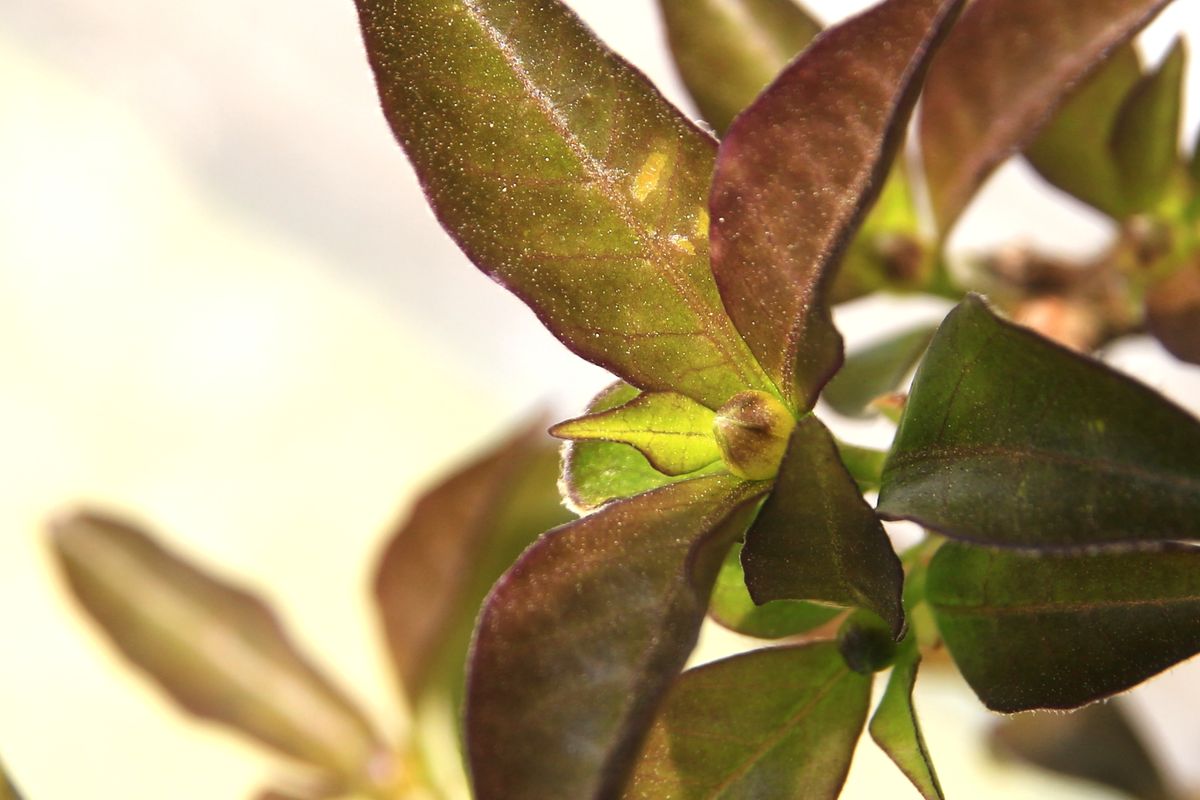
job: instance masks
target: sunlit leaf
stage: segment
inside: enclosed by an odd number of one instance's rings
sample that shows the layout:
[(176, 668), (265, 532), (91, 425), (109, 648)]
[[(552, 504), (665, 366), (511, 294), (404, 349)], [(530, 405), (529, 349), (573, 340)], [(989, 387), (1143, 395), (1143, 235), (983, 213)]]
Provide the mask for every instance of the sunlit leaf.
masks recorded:
[(910, 519), (952, 537), (997, 545), (1056, 548), (1126, 542), (1200, 539), (1200, 421), (1148, 388), (1090, 358), (1075, 353), (993, 315), (979, 296), (970, 296), (945, 319), (915, 377), (908, 405), (885, 469), (878, 510), (888, 519)]
[(438, 219), (477, 266), (528, 303), (545, 325), (577, 353), (646, 390), (678, 391), (714, 409), (740, 390), (772, 388), (724, 312), (708, 266), (706, 201), (715, 143), (666, 102), (642, 76), (597, 41), (572, 13), (556, 0), (425, 0), (421, 2), (357, 0), (364, 35), (386, 116), (412, 162)]
[(1024, 714), (1007, 718), (992, 731), (991, 740), (994, 750), (1003, 755), (1058, 773), (1094, 782), (1120, 791), (1140, 800), (1170, 800), (1173, 796), (1146, 746), (1127, 718), (1120, 699), (1093, 704), (1069, 714), (1046, 712)]
[(616, 501), (597, 512), (547, 534), (531, 547), (494, 587), (480, 617), (471, 658), (466, 715), (468, 755), (476, 793), (480, 800), (516, 798), (600, 798), (613, 796), (624, 783), (658, 704), (694, 645), (723, 556), (742, 531), (766, 484), (749, 484), (726, 474), (680, 482), (627, 500)]
[(1034, 554), (980, 548), (952, 543), (941, 547), (930, 565), (926, 589), (944, 641), (965, 679), (989, 709), (1010, 712), (1039, 708), (1069, 709), (1123, 691), (1200, 651), (1200, 549), (1181, 545), (1156, 551), (1136, 551), (1093, 554)]
[(1073, 88), (1146, 24), (1171, 0), (1097, 0), (1049, 3), (1044, 0), (977, 0), (970, 4), (936, 60), (925, 89), (920, 126), (923, 157), (932, 204), (942, 233), (947, 233), (968, 202), (997, 165), (1030, 143)]
[(910, 635), (904, 642), (894, 665), (883, 696), (870, 722), (869, 731), (873, 739), (909, 779), (926, 800), (944, 800), (944, 796), (919, 724), (913, 702), (912, 694), (921, 660), (915, 639)]
[[(613, 499), (632, 496), (691, 477), (724, 470), (724, 464), (715, 463), (693, 475), (669, 476), (654, 469), (642, 454), (628, 444), (600, 441), (569, 441), (562, 448), (562, 474), (560, 486), (572, 507), (582, 513), (590, 512)], [(639, 395), (638, 389), (619, 381), (601, 392), (588, 406), (587, 413), (594, 414), (617, 408), (631, 401)]]
[(822, 34), (734, 123), (720, 146), (710, 203), (712, 222), (712, 266), (726, 309), (756, 356), (796, 411), (808, 409), (842, 361), (842, 340), (832, 322), (827, 294), (835, 270), (852, 236), (883, 184), (918, 92), (928, 59), (960, 7), (958, 0), (890, 0)]
[(715, 412), (680, 394), (658, 392), (641, 394), (621, 406), (558, 424), (549, 431), (556, 437), (578, 441), (607, 441), (628, 444), (642, 453), (654, 468), (665, 474), (675, 476), (693, 472), (721, 459), (721, 451), (714, 436)]
[(762, 798), (832, 800), (840, 793), (865, 719), (870, 695), (871, 679), (847, 668), (834, 644), (825, 643), (796, 647), (768, 648), (711, 663), (684, 673), (672, 689), (650, 733), (625, 798), (629, 800), (656, 800), (663, 798), (721, 798), (730, 800)]
[(455, 692), (462, 680), (467, 647), (477, 611), (490, 586), (538, 535), (572, 518), (562, 505), (556, 486), (558, 459), (556, 449), (542, 431), (545, 425), (538, 423), (509, 439), (424, 494), (384, 549), (374, 578), (374, 592), (389, 653), (405, 693), (415, 704), (432, 681)]
[(784, 599), (821, 601), (869, 609), (885, 619), (897, 637), (902, 629), (904, 618), (901, 606), (902, 568), (885, 531), (841, 462), (835, 440), (815, 416), (809, 415), (797, 423), (773, 490), (747, 534), (742, 559), (751, 596), (759, 603)]
[(872, 401), (899, 388), (924, 352), (935, 331), (936, 326), (921, 326), (884, 339), (847, 356), (845, 363), (824, 389), (821, 397), (838, 413), (853, 417), (865, 416)]
[(1170, 275), (1150, 288), (1146, 297), (1147, 326), (1152, 334), (1177, 358), (1195, 364), (1200, 364), (1200, 259), (1194, 259), (1182, 265)]
[(765, 639), (776, 639), (808, 632), (828, 622), (842, 612), (840, 608), (801, 601), (787, 600), (772, 601), (759, 605), (753, 601), (746, 586), (740, 559), (742, 547), (736, 544), (726, 558), (717, 579), (712, 595), (708, 616), (721, 625), (740, 634)]
[(1163, 197), (1180, 162), (1180, 134), (1182, 117), (1183, 85), (1187, 60), (1186, 50), (1182, 41), (1178, 39), (1156, 71), (1145, 76), (1133, 90), (1123, 107), (1113, 134), (1112, 147), (1133, 212), (1149, 210)]
[(821, 26), (793, 0), (659, 0), (673, 57), (685, 85), (704, 118), (719, 132), (724, 132), (732, 121), (821, 30)]
[(289, 756), (314, 764), (354, 782), (386, 777), (387, 755), (371, 725), (349, 700), (300, 653), (272, 611), (259, 598), (212, 575), (163, 547), (144, 533), (118, 520), (92, 513), (80, 513), (56, 521), (52, 528), (54, 551), (67, 582), (76, 599), (121, 652), (189, 712), (233, 728)]

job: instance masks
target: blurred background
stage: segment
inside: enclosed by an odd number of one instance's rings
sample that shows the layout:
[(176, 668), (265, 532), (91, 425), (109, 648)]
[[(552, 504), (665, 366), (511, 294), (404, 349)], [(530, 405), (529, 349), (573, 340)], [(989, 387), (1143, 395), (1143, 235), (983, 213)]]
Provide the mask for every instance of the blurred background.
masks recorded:
[[(120, 663), (66, 601), (44, 548), (44, 523), (60, 508), (92, 502), (146, 521), (189, 552), (264, 591), (276, 601), (302, 642), (364, 702), (396, 720), (367, 599), (366, 579), (383, 536), (423, 484), (540, 407), (571, 415), (607, 381), (606, 374), (568, 354), (521, 305), (471, 267), (435, 224), (380, 114), (350, 1), (223, 0), (172, 4), (148, 0), (0, 0), (0, 632), (0, 752), (31, 799), (206, 800), (243, 797), (273, 769), (242, 741), (184, 719)], [(931, 748), (951, 798), (1098, 797), (1097, 791), (991, 763), (977, 735), (990, 720), (958, 679), (930, 673), (917, 692)], [(1004, 168), (956, 234), (953, 247), (962, 252), (1015, 240), (1081, 255), (1100, 248), (1111, 233), (1103, 220), (1040, 185), (1022, 165)], [(1194, 663), (1175, 670), (1133, 694), (1137, 722), (1168, 757), (1176, 780), (1200, 787), (1200, 671)], [(667, 57), (653, 0), (573, 0), (570, 4), (616, 49), (649, 74), (675, 102), (689, 107)], [(1200, 370), (1176, 366), (1149, 342), (1129, 341), (1109, 353), (1115, 362), (1194, 409), (1200, 404)], [(875, 300), (841, 310), (850, 345), (946, 308), (934, 303)], [(856, 759), (847, 798), (916, 797), (895, 768), (865, 745)], [(1146, 53), (1156, 60), (1179, 31), (1200, 34), (1200, 15), (1191, 3), (1179, 2), (1144, 37)], [(810, 0), (809, 7), (828, 23), (869, 5), (865, 0)], [(840, 427), (852, 441), (886, 444), (886, 427)], [(1200, 76), (1194, 68), (1187, 128), (1190, 142), (1200, 118)]]

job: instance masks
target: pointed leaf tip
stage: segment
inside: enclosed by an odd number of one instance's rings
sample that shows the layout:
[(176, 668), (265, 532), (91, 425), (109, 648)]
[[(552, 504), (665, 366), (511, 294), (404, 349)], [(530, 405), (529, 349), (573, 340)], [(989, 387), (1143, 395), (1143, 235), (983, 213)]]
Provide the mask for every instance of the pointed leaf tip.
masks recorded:
[(914, 708), (912, 695), (921, 659), (916, 643), (911, 636), (903, 643), (882, 698), (869, 724), (869, 731), (872, 738), (913, 784), (926, 800), (946, 800), (938, 779)]

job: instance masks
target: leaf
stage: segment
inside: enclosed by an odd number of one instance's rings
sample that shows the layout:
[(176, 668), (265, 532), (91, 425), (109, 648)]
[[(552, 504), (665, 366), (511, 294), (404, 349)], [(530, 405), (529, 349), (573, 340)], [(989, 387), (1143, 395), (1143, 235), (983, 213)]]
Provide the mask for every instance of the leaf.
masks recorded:
[(741, 535), (766, 484), (749, 484), (726, 474), (683, 481), (609, 506), (549, 533), (532, 546), (493, 588), (479, 620), (471, 659), (466, 710), (467, 750), (478, 800), (517, 798), (603, 798), (613, 796), (625, 781), (657, 706), (693, 647), (721, 561), (732, 542)]
[(904, 627), (901, 593), (904, 573), (884, 529), (841, 462), (835, 440), (817, 418), (809, 414), (797, 423), (773, 490), (747, 534), (742, 559), (750, 595), (759, 603), (784, 599), (820, 601), (871, 609), (886, 621), (897, 639)]
[(976, 191), (1004, 159), (1027, 146), (1077, 85), (1156, 16), (1171, 0), (1100, 0), (1048, 3), (1043, 0), (977, 0), (970, 4), (934, 64), (925, 89), (920, 120), (921, 144), (931, 202), (943, 237), (947, 234)]
[(462, 680), (467, 649), (477, 611), (492, 584), (539, 534), (572, 518), (562, 506), (556, 486), (558, 453), (536, 422), (469, 464), (424, 494), (384, 548), (374, 578), (374, 595), (391, 660), (410, 703), (414, 706), (433, 684), (457, 692)]
[(22, 795), (16, 787), (4, 767), (3, 762), (0, 762), (0, 800), (22, 800)]
[(1177, 39), (1158, 69), (1145, 76), (1133, 90), (1124, 104), (1113, 135), (1112, 146), (1125, 191), (1130, 198), (1131, 210), (1137, 212), (1149, 210), (1162, 199), (1180, 162), (1180, 134), (1182, 118), (1183, 84), (1188, 59), (1182, 39)]
[(901, 139), (931, 53), (960, 8), (959, 0), (890, 0), (824, 33), (734, 122), (720, 147), (710, 200), (712, 267), (726, 309), (757, 358), (796, 411), (810, 409), (820, 389), (841, 364), (843, 343), (833, 324), (826, 295), (836, 267), (867, 210), (878, 195)]
[[(593, 511), (613, 499), (629, 497), (689, 478), (724, 470), (723, 464), (717, 463), (693, 475), (669, 476), (654, 469), (643, 455), (634, 448), (622, 443), (598, 441), (569, 441), (563, 446), (561, 489), (571, 506), (581, 514)], [(623, 382), (617, 382), (599, 394), (588, 406), (587, 413), (594, 414), (617, 408), (631, 401), (640, 394), (637, 389)]]
[(577, 441), (607, 441), (628, 444), (641, 452), (655, 469), (667, 475), (676, 476), (695, 471), (721, 459), (721, 451), (714, 436), (715, 412), (677, 393), (647, 393), (638, 395), (626, 403), (613, 409), (588, 415), (555, 425), (550, 431), (552, 436)]
[(870, 695), (871, 679), (849, 670), (831, 642), (795, 647), (766, 648), (705, 665), (684, 673), (673, 688), (650, 733), (643, 754), (624, 797), (628, 800), (718, 798), (803, 798), (807, 800), (835, 799), (841, 791), (865, 719)]
[(1093, 704), (1068, 714), (1046, 712), (1026, 714), (1005, 719), (993, 730), (990, 738), (994, 750), (1005, 756), (1054, 772), (1090, 781), (1116, 789), (1140, 800), (1169, 800), (1173, 796), (1147, 748), (1129, 721), (1119, 700)]
[(869, 731), (874, 741), (896, 764), (926, 800), (944, 800), (945, 796), (939, 782), (915, 712), (912, 695), (921, 658), (915, 639), (910, 635), (901, 646), (884, 694), (870, 722)]
[(821, 25), (791, 0), (659, 0), (674, 61), (686, 87), (705, 120), (719, 133), (723, 133), (735, 116), (748, 106), (767, 85), (821, 30)]
[(1051, 184), (1117, 219), (1123, 219), (1129, 215), (1132, 204), (1125, 191), (1124, 180), (1116, 161), (1113, 140), (1123, 105), (1142, 77), (1141, 58), (1131, 42), (1114, 50), (1101, 65), (1067, 97), (1061, 106), (1025, 151), (1026, 160)]
[(1146, 295), (1146, 319), (1149, 330), (1172, 355), (1184, 361), (1194, 364), (1200, 364), (1200, 259), (1192, 259), (1179, 267), (1168, 276), (1151, 287)]
[(999, 546), (1056, 548), (1200, 538), (1200, 421), (1145, 386), (1087, 357), (1081, 356), (993, 315), (979, 296), (970, 296), (946, 317), (916, 375), (907, 408), (883, 474), (878, 510), (886, 519), (910, 519), (951, 537)]
[(386, 117), (410, 158), (438, 219), (474, 263), (528, 304), (548, 328), (573, 351), (645, 390), (678, 391), (714, 409), (743, 388), (770, 390), (770, 384), (725, 315), (708, 266), (706, 196), (715, 143), (666, 102), (641, 75), (598, 42), (569, 10), (554, 0), (409, 0), (357, 0), (364, 35)]
[(944, 641), (965, 679), (988, 708), (1005, 713), (1040, 708), (1072, 709), (1129, 688), (1200, 651), (1200, 549), (1184, 546), (1151, 551), (1112, 552), (1091, 554), (1030, 554), (947, 543), (937, 552), (928, 570), (927, 595)]
[(778, 600), (759, 605), (753, 601), (746, 586), (744, 573), (740, 561), (742, 546), (736, 543), (727, 556), (718, 575), (709, 607), (709, 617), (724, 627), (741, 634), (762, 639), (777, 639), (809, 632), (831, 620), (842, 612), (840, 608), (793, 600)]
[(884, 339), (848, 356), (845, 363), (825, 388), (822, 397), (833, 409), (844, 416), (857, 417), (867, 416), (869, 404), (878, 397), (897, 390), (919, 360), (936, 330), (935, 326), (921, 326)]
[(848, 471), (862, 492), (877, 491), (880, 485), (882, 469), (888, 454), (887, 452), (849, 444), (840, 440), (836, 442), (841, 460)]
[(127, 659), (162, 687), (175, 702), (194, 715), (229, 726), (286, 755), (323, 768), (353, 783), (366, 782), (388, 755), (366, 718), (297, 648), (271, 609), (258, 597), (213, 576), (170, 551), (139, 530), (113, 518), (84, 511), (55, 521), (51, 530), (54, 555), (75, 598)]

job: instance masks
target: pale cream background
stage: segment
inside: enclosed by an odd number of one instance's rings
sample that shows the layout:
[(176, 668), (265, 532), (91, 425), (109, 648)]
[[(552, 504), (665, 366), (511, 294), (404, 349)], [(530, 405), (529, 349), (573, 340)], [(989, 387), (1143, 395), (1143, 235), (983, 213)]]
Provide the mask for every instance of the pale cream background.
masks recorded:
[[(153, 522), (189, 551), (271, 593), (299, 635), (391, 729), (399, 726), (368, 618), (364, 579), (381, 536), (422, 483), (543, 402), (567, 414), (605, 381), (603, 373), (571, 357), (514, 301), (473, 270), (437, 229), (379, 115), (349, 1), (221, 0), (189, 4), (136, 0), (0, 0), (0, 632), (0, 751), (32, 799), (201, 800), (242, 797), (272, 770), (269, 761), (224, 733), (186, 722), (121, 665), (65, 602), (45, 555), (40, 526), (55, 510), (79, 501), (97, 502)], [(930, 678), (918, 693), (936, 760), (952, 798), (1094, 797), (1098, 795), (990, 764), (974, 733), (989, 720), (956, 681)], [(987, 206), (965, 221), (958, 248), (1025, 235), (1052, 247), (1088, 250), (1107, 232), (1098, 220), (1038, 194), (1021, 167), (1010, 167), (988, 190)], [(1192, 664), (1139, 692), (1143, 720), (1172, 748), (1178, 774), (1199, 781), (1200, 674)], [(573, 4), (604, 36), (683, 103), (663, 48), (651, 0), (579, 0)], [(1174, 368), (1149, 344), (1120, 348), (1120, 361), (1184, 401), (1200, 398), (1198, 371)], [(914, 797), (891, 766), (866, 745), (856, 760), (847, 798)], [(852, 340), (873, 336), (881, 319), (930, 313), (918, 306), (859, 306), (842, 315)], [(1172, 30), (1200, 31), (1192, 0), (1181, 0), (1151, 33), (1149, 50), (1160, 53)], [(829, 21), (865, 4), (810, 3)], [(878, 440), (880, 428), (860, 425), (850, 435)]]

